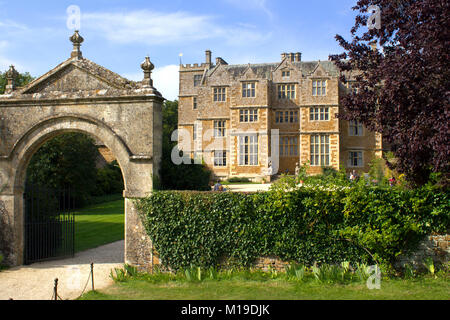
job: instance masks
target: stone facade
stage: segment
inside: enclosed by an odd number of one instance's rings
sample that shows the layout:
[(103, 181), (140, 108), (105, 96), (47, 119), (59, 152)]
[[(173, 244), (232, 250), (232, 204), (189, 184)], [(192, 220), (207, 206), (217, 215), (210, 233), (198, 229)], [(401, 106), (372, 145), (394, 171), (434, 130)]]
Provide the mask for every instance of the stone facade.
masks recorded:
[[(180, 65), (179, 122), (179, 147), (193, 157), (202, 157), (218, 178), (225, 178), (242, 176), (260, 180), (268, 177), (268, 168), (271, 163), (273, 173), (294, 173), (296, 165), (310, 164), (310, 173), (320, 173), (323, 167), (332, 167), (338, 170), (342, 165), (349, 170), (356, 170), (361, 173), (369, 171), (369, 162), (376, 156), (380, 157), (383, 150), (382, 139), (376, 134), (366, 130), (359, 125), (337, 119), (336, 115), (339, 111), (339, 98), (349, 92), (349, 85), (340, 82), (340, 72), (331, 61), (302, 62), (300, 53), (282, 54), (282, 62), (261, 64), (229, 65), (221, 58), (217, 58), (214, 65), (211, 60), (211, 52), (207, 50), (205, 64)], [(249, 136), (254, 136), (256, 140), (247, 141)], [(278, 138), (275, 129), (280, 133)]]
[(6, 262), (11, 265), (23, 264), (24, 235), (24, 209), (23, 197), (26, 169), (33, 154), (47, 141), (56, 136), (65, 132), (82, 132), (99, 140), (111, 151), (121, 167), (124, 179), (125, 215), (125, 263), (137, 265), (144, 265), (149, 262), (144, 252), (148, 249), (150, 240), (143, 229), (138, 213), (131, 199), (145, 197), (153, 191), (153, 176), (157, 175), (162, 151), (162, 103), (164, 99), (154, 87), (150, 76), (153, 66), (147, 58), (141, 66), (144, 72), (144, 80), (140, 82), (130, 81), (98, 65), (82, 56), (80, 46), (83, 40), (77, 31), (71, 39), (73, 43), (73, 51), (70, 58), (23, 88), (14, 88), (14, 76), (8, 78), (8, 89), (5, 95), (0, 95), (0, 217), (1, 238), (0, 249), (5, 255)]

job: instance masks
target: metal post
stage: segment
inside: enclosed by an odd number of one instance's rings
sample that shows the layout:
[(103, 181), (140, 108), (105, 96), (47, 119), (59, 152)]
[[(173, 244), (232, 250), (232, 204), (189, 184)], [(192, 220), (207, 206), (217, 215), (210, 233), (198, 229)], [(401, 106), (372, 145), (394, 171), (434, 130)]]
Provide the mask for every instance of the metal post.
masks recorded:
[(91, 271), (92, 287), (92, 291), (94, 291), (94, 274), (93, 269), (94, 263), (91, 263)]
[(58, 279), (57, 277), (54, 281), (54, 300), (58, 300), (57, 285), (58, 287)]

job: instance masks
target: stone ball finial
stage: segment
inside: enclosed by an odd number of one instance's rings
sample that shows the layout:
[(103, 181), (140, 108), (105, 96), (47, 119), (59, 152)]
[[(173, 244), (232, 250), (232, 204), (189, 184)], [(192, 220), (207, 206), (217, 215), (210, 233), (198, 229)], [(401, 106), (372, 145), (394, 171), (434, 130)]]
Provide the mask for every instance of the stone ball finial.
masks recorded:
[(75, 30), (74, 34), (70, 37), (70, 41), (75, 45), (77, 44), (80, 45), (84, 42), (84, 38), (79, 34), (79, 30)]
[(153, 86), (153, 81), (151, 78), (151, 74), (155, 67), (153, 63), (150, 61), (150, 57), (148, 56), (147, 56), (144, 61), (141, 65), (141, 67), (144, 72), (144, 79), (143, 81), (144, 85), (149, 86)]
[(71, 54), (71, 57), (74, 58), (74, 57), (78, 58), (82, 58), (82, 53), (80, 49), (81, 45), (84, 41), (84, 38), (80, 35), (78, 30), (75, 30), (74, 34), (69, 38), (70, 40), (73, 44), (73, 50)]
[(155, 68), (153, 64), (150, 60), (150, 58), (151, 57), (147, 56), (144, 61), (141, 65), (142, 70), (143, 68), (144, 73), (147, 72), (151, 72)]

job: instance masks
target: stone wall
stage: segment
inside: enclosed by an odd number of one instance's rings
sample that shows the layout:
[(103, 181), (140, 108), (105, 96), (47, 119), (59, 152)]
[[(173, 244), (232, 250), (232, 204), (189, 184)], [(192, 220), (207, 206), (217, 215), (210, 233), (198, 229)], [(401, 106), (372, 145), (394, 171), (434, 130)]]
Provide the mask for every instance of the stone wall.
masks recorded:
[[(416, 252), (408, 257), (403, 256), (399, 257), (395, 267), (401, 269), (407, 264), (420, 271), (426, 271), (422, 261), (431, 256), (436, 266), (440, 268), (445, 265), (448, 267), (450, 255), (450, 235), (446, 235), (436, 235), (428, 236), (425, 240), (421, 242)], [(280, 272), (286, 271), (286, 267), (291, 263), (282, 260), (275, 256), (265, 256), (257, 258), (252, 267), (254, 269), (267, 272), (273, 270)], [(146, 261), (153, 261), (151, 265), (147, 264), (145, 266), (141, 265), (138, 266), (141, 271), (152, 273), (152, 270), (158, 269), (164, 271), (169, 271), (166, 269), (162, 268), (161, 261), (158, 257), (158, 253), (152, 249), (154, 248), (149, 246), (146, 250), (147, 251), (146, 255), (151, 255), (151, 258), (147, 257)], [(226, 266), (226, 261), (222, 261), (220, 266)]]
[(408, 256), (400, 256), (396, 264), (396, 267), (400, 268), (406, 265), (410, 266), (417, 270), (425, 270), (423, 263), (426, 258), (432, 258), (436, 266), (442, 267), (449, 264), (450, 252), (450, 234), (445, 235), (431, 235), (426, 237), (426, 239), (421, 242), (416, 251), (412, 254)]

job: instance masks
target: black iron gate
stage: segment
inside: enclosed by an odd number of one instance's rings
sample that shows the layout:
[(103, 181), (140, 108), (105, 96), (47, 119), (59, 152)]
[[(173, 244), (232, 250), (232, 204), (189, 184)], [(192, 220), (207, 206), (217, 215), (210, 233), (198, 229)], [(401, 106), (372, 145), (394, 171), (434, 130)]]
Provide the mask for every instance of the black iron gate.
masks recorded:
[(75, 234), (74, 201), (70, 189), (56, 190), (41, 186), (31, 185), (26, 185), (24, 196), (25, 224), (25, 237), (24, 260), (25, 264), (65, 257), (74, 256), (74, 251)]

